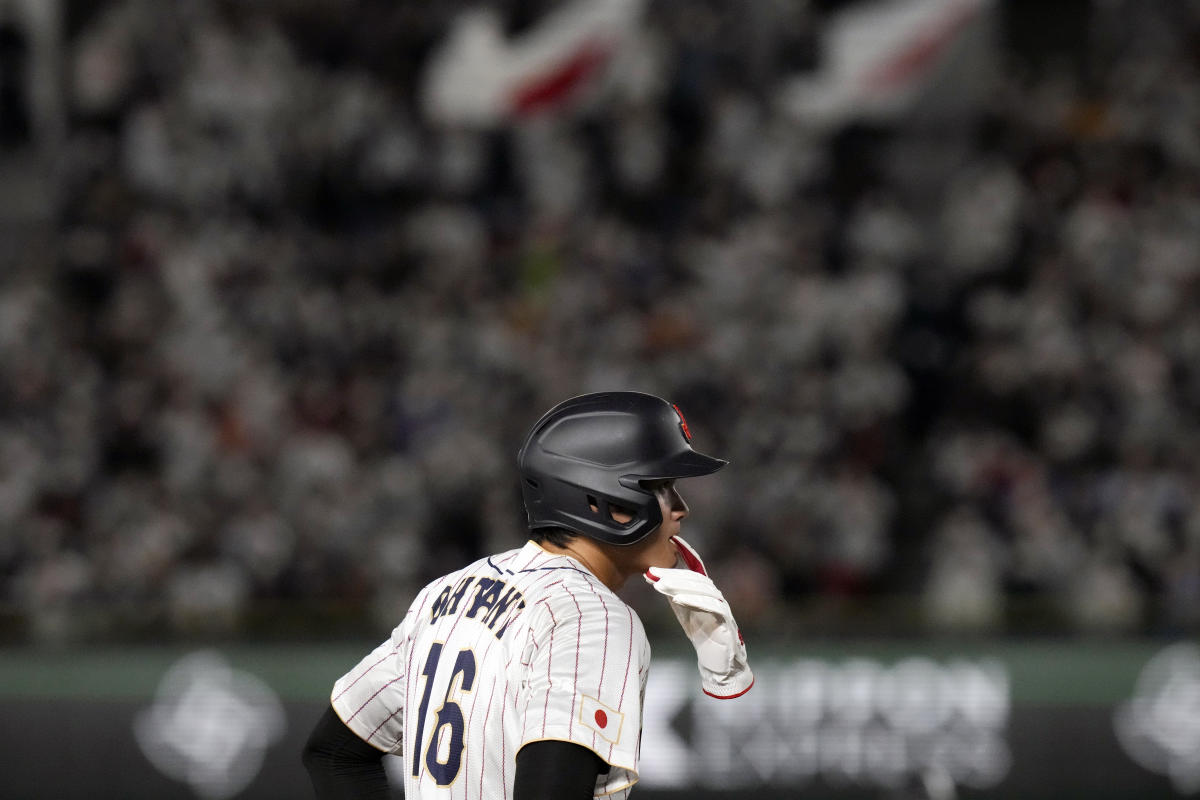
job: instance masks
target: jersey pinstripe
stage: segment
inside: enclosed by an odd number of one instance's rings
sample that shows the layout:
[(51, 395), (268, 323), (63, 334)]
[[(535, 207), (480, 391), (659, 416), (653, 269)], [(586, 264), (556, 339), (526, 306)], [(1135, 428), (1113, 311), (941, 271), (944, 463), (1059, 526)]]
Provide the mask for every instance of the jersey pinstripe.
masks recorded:
[(642, 708), (650, 658), (650, 646), (637, 613), (572, 558), (550, 554), (531, 541), (523, 547), (483, 559), (431, 583), (422, 590), (390, 637), (335, 683), (331, 697), (334, 710), (351, 729), (376, 748), (404, 756), (406, 799), (507, 800), (512, 797), (516, 754), (527, 742), (560, 739), (588, 747), (611, 766), (598, 777), (595, 794), (623, 800), (637, 780)]

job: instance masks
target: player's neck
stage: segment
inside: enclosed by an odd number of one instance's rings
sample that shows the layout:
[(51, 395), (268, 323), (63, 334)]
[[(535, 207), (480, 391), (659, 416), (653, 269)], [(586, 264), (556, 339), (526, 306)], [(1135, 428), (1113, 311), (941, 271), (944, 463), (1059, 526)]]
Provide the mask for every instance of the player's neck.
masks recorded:
[(598, 543), (583, 537), (572, 539), (564, 548), (545, 541), (539, 544), (542, 549), (556, 555), (563, 555), (573, 558), (611, 590), (617, 592), (624, 584), (628, 577)]

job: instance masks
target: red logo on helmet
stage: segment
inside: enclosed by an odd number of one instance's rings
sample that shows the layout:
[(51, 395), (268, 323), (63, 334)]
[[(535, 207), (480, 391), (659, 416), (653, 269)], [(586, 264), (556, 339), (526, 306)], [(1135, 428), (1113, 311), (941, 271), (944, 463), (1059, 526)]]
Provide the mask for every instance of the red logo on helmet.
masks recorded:
[(679, 417), (681, 430), (686, 440), (690, 443), (692, 440), (692, 435), (683, 414), (677, 405), (671, 404)]

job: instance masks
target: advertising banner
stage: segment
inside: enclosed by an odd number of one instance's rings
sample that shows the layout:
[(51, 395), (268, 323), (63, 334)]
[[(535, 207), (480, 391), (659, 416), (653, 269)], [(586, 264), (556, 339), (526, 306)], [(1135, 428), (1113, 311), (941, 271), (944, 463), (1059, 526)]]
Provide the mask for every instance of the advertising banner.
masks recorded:
[[(1190, 642), (1075, 644), (1005, 642), (957, 649), (900, 643), (830, 646), (767, 654), (756, 661), (757, 684), (737, 701), (717, 701), (700, 693), (692, 660), (659, 658), (652, 667), (642, 738), (641, 781), (635, 795), (644, 798), (977, 798), (1167, 798), (1192, 796), (1200, 787), (1200, 648)], [(341, 646), (174, 650), (147, 648), (80, 653), (0, 652), (0, 746), (13, 768), (0, 788), (0, 798), (136, 798), (217, 800), (313, 796), (299, 759), (303, 742), (326, 702), (329, 687), (358, 651)], [(403, 766), (390, 756), (387, 765), (399, 787)]]

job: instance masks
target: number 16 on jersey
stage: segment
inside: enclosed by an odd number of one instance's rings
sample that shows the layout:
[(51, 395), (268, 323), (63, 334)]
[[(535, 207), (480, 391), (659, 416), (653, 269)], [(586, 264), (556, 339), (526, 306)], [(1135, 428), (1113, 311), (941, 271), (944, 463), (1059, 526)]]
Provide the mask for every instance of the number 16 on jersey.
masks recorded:
[(463, 693), (472, 691), (476, 670), (475, 654), (467, 648), (458, 652), (443, 703), (435, 712), (435, 722), (422, 758), (426, 718), (435, 677), (444, 646), (443, 642), (435, 642), (431, 648), (422, 671), (425, 681), (424, 689), (418, 711), (416, 732), (411, 761), (413, 777), (420, 777), (422, 761), (438, 786), (451, 786), (461, 769), (465, 722), (461, 706), (451, 698), (457, 685)]

